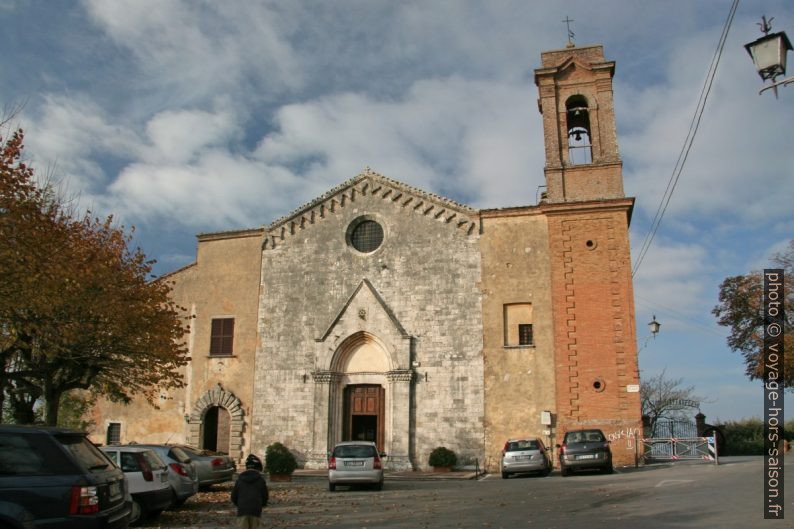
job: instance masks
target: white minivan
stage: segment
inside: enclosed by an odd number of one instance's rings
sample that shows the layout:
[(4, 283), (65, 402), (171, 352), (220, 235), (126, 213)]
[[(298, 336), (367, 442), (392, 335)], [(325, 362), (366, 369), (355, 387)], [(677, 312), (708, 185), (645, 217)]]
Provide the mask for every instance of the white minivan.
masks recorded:
[(172, 498), (168, 477), (168, 467), (153, 449), (131, 445), (112, 445), (99, 447), (123, 472), (128, 482), (128, 487), (132, 500), (132, 510), (129, 523), (134, 524), (144, 519), (157, 516), (170, 505)]

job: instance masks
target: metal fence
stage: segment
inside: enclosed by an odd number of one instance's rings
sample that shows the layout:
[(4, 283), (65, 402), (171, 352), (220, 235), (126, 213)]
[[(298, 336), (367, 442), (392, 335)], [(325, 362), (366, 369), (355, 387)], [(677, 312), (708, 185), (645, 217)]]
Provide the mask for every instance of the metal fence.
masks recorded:
[(713, 437), (702, 437), (698, 435), (696, 424), (688, 421), (657, 421), (650, 430), (646, 432), (646, 438), (642, 439), (642, 448), (640, 456), (645, 462), (664, 461), (692, 460), (715, 461), (716, 453), (716, 445)]

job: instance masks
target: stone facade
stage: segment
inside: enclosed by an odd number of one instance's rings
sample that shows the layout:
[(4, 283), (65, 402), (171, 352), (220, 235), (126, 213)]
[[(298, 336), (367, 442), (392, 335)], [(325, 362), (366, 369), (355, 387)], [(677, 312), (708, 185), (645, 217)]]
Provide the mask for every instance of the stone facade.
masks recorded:
[(600, 45), (545, 52), (535, 75), (545, 136), (547, 193), (538, 205), (479, 211), (367, 170), (264, 228), (198, 236), (197, 262), (166, 277), (190, 321), (189, 348), (192, 360), (185, 370), (186, 388), (162, 395), (159, 411), (138, 403), (126, 407), (101, 401), (95, 409), (95, 440), (103, 442), (109, 423), (121, 423), (121, 442), (184, 442), (227, 450), (239, 459), (276, 441), (286, 444), (306, 467), (325, 467), (328, 450), (338, 441), (354, 438), (374, 439), (387, 454), (390, 468), (426, 468), (429, 452), (441, 444), (456, 451), (462, 464), (496, 470), (504, 440), (519, 436), (540, 436), (552, 447), (569, 428), (600, 427), (611, 437), (617, 464), (633, 462), (633, 433), (641, 427), (634, 314), (628, 232), (633, 199), (624, 197), (612, 99), (614, 63), (605, 61)]

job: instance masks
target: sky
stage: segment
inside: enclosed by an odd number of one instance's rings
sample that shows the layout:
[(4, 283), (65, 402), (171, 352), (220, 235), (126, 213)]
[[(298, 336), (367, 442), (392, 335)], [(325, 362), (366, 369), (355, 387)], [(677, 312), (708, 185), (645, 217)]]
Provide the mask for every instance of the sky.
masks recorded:
[[(135, 229), (135, 244), (156, 261), (158, 276), (195, 261), (196, 234), (264, 226), (361, 172), (367, 165), (380, 174), (477, 208), (533, 205), (543, 181), (543, 135), (533, 75), (542, 51), (566, 46), (568, 16), (576, 45), (603, 44), (607, 60), (615, 60), (614, 97), (626, 195), (637, 197), (630, 230), (635, 260), (674, 169), (731, 4), (731, 0), (605, 1), (457, 0), (224, 1), (152, 0), (0, 0), (0, 102), (7, 113), (21, 106), (12, 123), (26, 131), (26, 156), (40, 174), (53, 178), (81, 207)], [(758, 95), (762, 83), (742, 45), (759, 37), (760, 16), (774, 17), (773, 30), (794, 32), (794, 3), (787, 0), (741, 1), (728, 37), (699, 130), (660, 228), (634, 279), (641, 377), (664, 373), (694, 388), (709, 423), (762, 415), (762, 386), (747, 380), (741, 356), (726, 347), (727, 330), (718, 326), (710, 310), (718, 303), (719, 283), (726, 277), (770, 266), (769, 257), (785, 249), (794, 232), (794, 151), (790, 124), (794, 121), (794, 85)], [(663, 326), (652, 339), (646, 325), (654, 315)]]

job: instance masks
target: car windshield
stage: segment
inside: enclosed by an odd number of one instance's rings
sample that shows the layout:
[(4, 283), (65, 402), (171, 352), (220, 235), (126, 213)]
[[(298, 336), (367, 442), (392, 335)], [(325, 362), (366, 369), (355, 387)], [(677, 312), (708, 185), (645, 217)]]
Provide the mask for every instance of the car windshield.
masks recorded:
[(580, 431), (576, 432), (568, 432), (565, 437), (565, 442), (568, 443), (603, 442), (605, 441), (603, 434), (599, 431)]
[(513, 451), (530, 450), (536, 450), (540, 449), (539, 444), (536, 440), (519, 440), (517, 441), (512, 441), (508, 443), (507, 451), (509, 452)]
[(342, 445), (334, 448), (333, 456), (339, 458), (366, 458), (375, 457), (376, 453), (375, 447), (368, 445)]
[(93, 471), (103, 470), (110, 466), (108, 460), (97, 447), (89, 441), (82, 435), (61, 434), (56, 436), (59, 442), (78, 460), (84, 465), (86, 469)]

